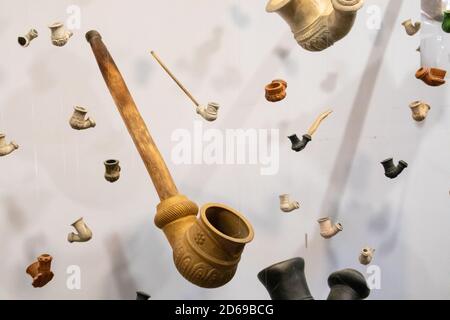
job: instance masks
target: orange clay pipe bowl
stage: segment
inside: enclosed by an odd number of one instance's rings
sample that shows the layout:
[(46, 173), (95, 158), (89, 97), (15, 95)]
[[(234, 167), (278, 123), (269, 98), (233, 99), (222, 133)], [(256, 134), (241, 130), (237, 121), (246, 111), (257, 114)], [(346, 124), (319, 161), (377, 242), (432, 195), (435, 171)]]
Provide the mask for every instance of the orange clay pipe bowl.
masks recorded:
[(205, 204), (200, 210), (200, 214), (197, 219), (198, 206), (186, 197), (180, 194), (162, 157), (149, 132), (119, 71), (102, 40), (101, 35), (96, 31), (89, 31), (85, 36), (91, 46), (104, 79), (127, 128), (138, 150), (150, 176), (161, 201), (158, 205), (154, 221), (157, 227), (161, 228), (165, 234), (173, 250), (173, 257), (177, 269), (187, 280), (198, 286), (206, 288), (214, 288), (222, 286), (232, 279), (236, 271), (244, 246), (252, 240), (254, 235), (253, 228), (243, 215), (227, 206), (214, 203)]

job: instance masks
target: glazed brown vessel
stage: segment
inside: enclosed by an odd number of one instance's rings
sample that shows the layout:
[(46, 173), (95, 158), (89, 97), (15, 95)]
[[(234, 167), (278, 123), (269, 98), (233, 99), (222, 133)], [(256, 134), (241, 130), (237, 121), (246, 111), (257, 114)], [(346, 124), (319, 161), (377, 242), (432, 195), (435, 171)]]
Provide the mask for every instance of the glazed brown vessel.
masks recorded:
[(112, 183), (116, 182), (120, 178), (121, 168), (118, 160), (110, 159), (111, 160), (107, 160), (104, 162), (105, 168), (105, 174), (104, 176), (106, 180)]
[(265, 96), (268, 101), (273, 102), (277, 102), (283, 100), (286, 96), (287, 82), (283, 80), (273, 80), (270, 84), (266, 85), (265, 90)]
[(52, 257), (47, 254), (43, 254), (37, 258), (37, 261), (33, 263), (26, 269), (26, 273), (30, 275), (33, 279), (32, 285), (36, 288), (40, 288), (44, 286), (53, 279), (54, 275), (51, 269), (51, 265)]
[(416, 78), (421, 80), (430, 86), (440, 86), (446, 83), (445, 78), (447, 72), (444, 70), (436, 68), (432, 68), (422, 67), (415, 74)]
[(240, 213), (225, 205), (212, 203), (204, 205), (201, 209), (199, 218), (197, 218), (198, 206), (186, 197), (180, 194), (162, 157), (150, 134), (120, 73), (111, 56), (103, 42), (100, 34), (96, 31), (89, 31), (85, 36), (91, 46), (101, 72), (118, 109), (146, 167), (161, 201), (158, 205), (154, 221), (157, 226), (163, 230), (173, 250), (173, 256), (176, 267), (181, 274), (192, 283), (201, 287), (212, 288), (220, 287), (230, 281), (234, 275), (243, 250), (245, 245), (253, 239), (254, 234), (252, 226)]

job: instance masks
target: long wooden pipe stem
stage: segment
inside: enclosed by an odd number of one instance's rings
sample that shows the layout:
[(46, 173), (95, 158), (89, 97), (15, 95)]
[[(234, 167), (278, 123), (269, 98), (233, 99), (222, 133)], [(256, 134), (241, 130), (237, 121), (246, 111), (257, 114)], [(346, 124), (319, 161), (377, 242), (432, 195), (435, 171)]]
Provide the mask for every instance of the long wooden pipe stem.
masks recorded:
[(109, 90), (142, 159), (150, 176), (161, 201), (165, 200), (178, 194), (177, 188), (166, 165), (143, 120), (131, 95), (123, 78), (114, 61), (103, 42), (100, 34), (93, 29), (86, 34), (86, 39), (90, 44), (104, 79)]

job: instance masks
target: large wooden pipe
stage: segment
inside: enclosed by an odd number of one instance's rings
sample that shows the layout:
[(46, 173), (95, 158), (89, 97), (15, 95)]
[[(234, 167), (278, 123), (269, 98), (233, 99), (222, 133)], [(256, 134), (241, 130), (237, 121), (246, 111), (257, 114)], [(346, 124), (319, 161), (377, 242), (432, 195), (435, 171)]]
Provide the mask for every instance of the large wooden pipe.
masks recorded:
[(199, 286), (207, 288), (214, 288), (222, 286), (232, 279), (236, 271), (244, 246), (253, 239), (254, 233), (251, 225), (242, 214), (227, 206), (215, 203), (205, 204), (200, 210), (200, 215), (197, 219), (198, 206), (186, 197), (178, 193), (177, 189), (168, 169), (141, 116), (121, 74), (103, 42), (100, 34), (96, 31), (89, 31), (85, 36), (91, 46), (104, 79), (127, 128), (137, 148), (151, 178), (161, 201), (158, 205), (155, 217), (155, 224), (162, 229), (172, 247), (175, 265), (180, 273), (189, 281)]

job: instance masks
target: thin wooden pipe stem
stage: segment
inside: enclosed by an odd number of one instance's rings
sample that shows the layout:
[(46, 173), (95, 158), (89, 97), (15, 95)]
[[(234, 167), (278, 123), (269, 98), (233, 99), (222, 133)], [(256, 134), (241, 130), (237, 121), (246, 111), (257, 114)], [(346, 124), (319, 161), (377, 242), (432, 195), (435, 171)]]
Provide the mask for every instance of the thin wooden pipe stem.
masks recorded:
[(197, 107), (201, 105), (197, 102), (197, 101), (192, 95), (181, 83), (173, 74), (162, 61), (156, 54), (154, 51), (151, 51), (151, 54), (156, 60), (160, 65), (176, 83), (183, 91), (193, 102)]
[(319, 115), (318, 117), (308, 130), (308, 134), (311, 136), (316, 132), (322, 121), (330, 115), (330, 114), (334, 111), (330, 110)]
[(113, 59), (102, 41), (101, 35), (97, 31), (91, 30), (86, 35), (86, 39), (90, 44), (104, 79), (118, 109), (146, 167), (161, 201), (177, 195), (178, 191), (169, 171), (142, 118), (130, 93), (124, 80)]

